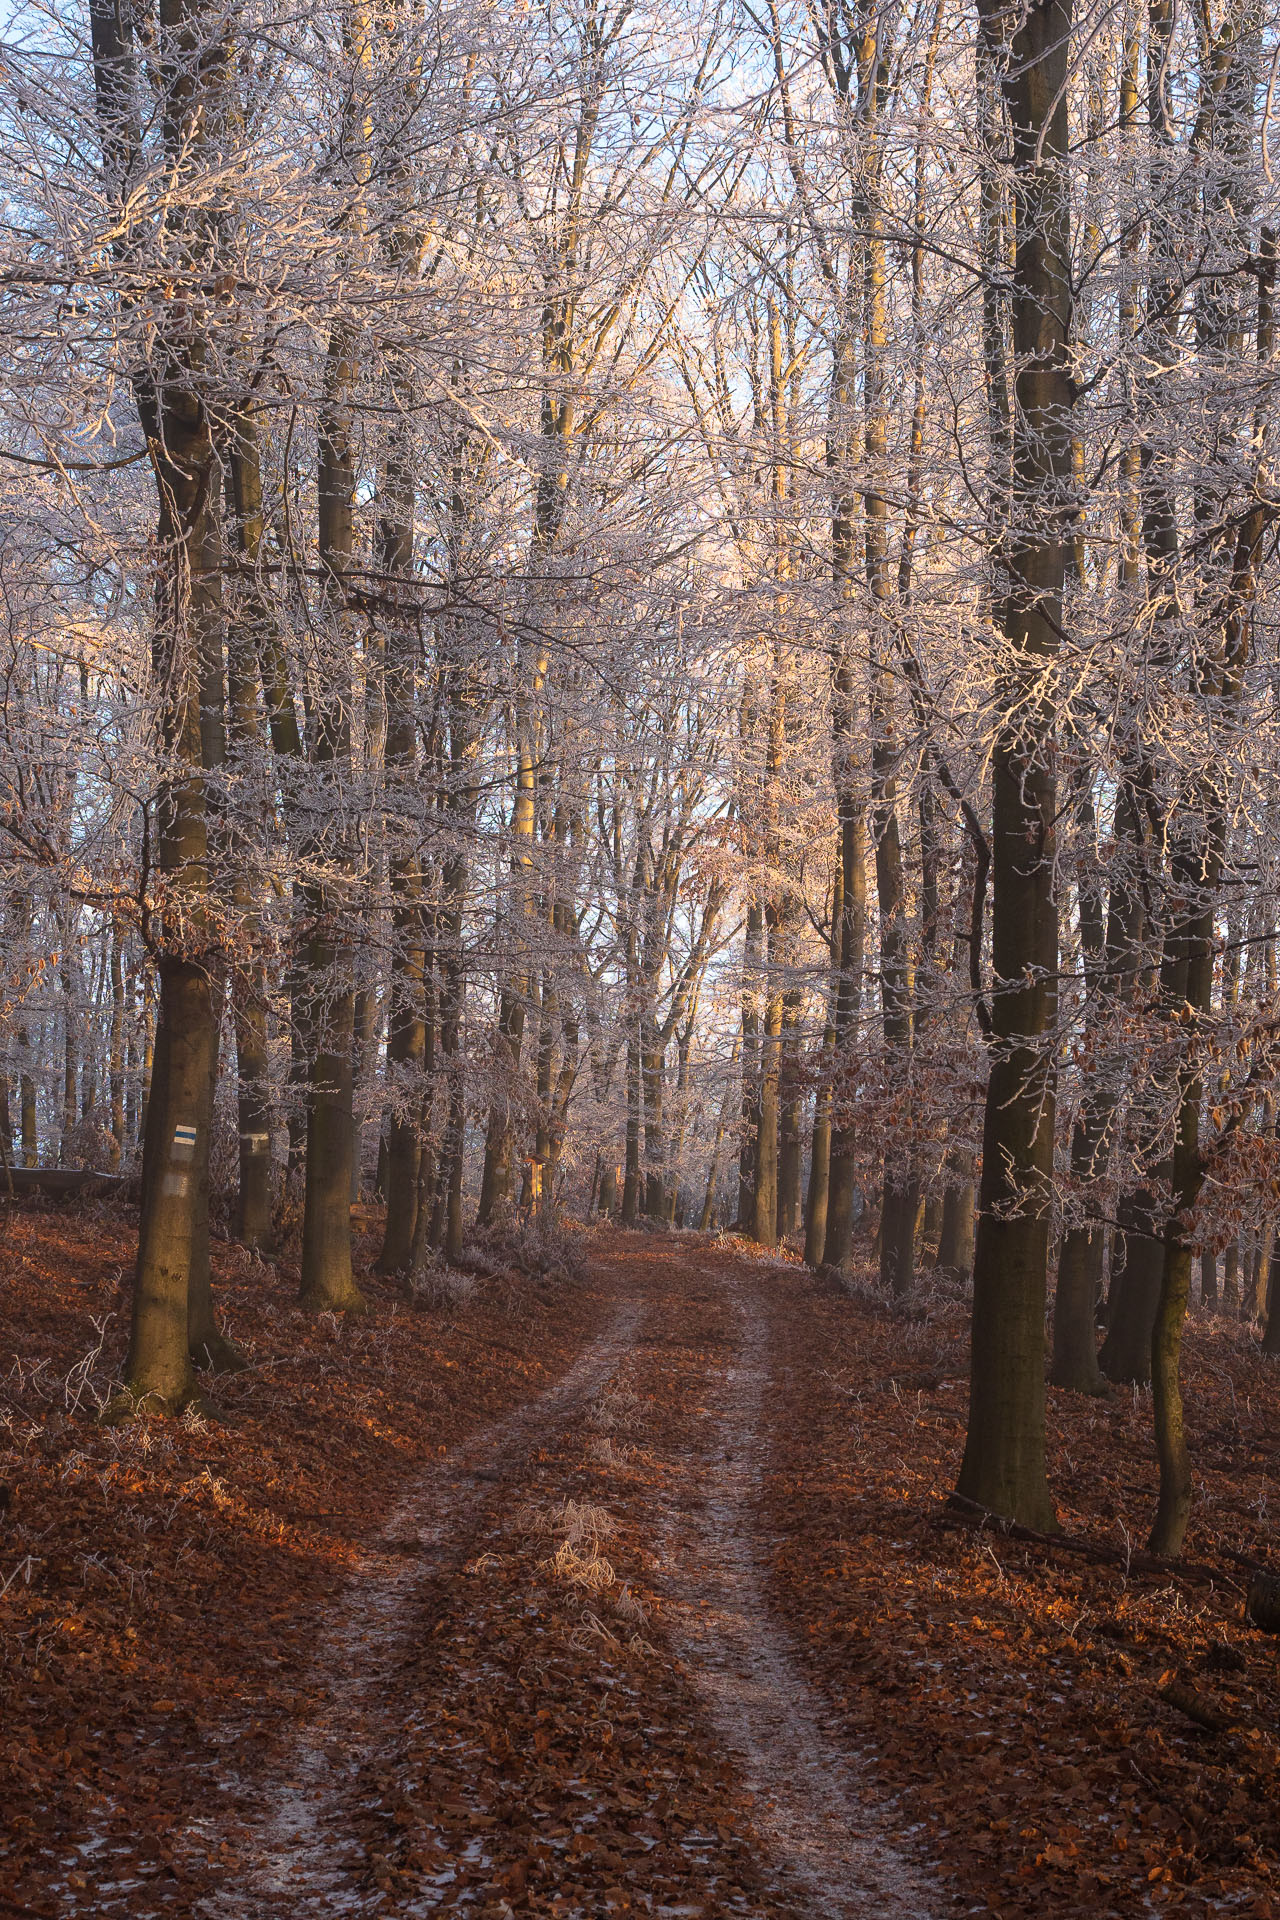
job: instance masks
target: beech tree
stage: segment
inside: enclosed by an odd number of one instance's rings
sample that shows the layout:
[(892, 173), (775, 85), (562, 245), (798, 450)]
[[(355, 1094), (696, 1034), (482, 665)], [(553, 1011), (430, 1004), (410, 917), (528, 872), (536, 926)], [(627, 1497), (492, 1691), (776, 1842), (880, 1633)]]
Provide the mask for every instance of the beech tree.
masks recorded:
[(1246, 1311), (1276, 1337), (1276, 837), (1272, 500), (1275, 220), (1264, 97), (1275, 27), (1246, 0), (1216, 8), (867, 4), (629, 10), (573, 0), (514, 16), (471, 0), (426, 12), (94, 4), (19, 20), (8, 57), (0, 263), (10, 325), (0, 350), (0, 882), (6, 945), (0, 1135), (10, 1179), (113, 1173), (142, 1187), (127, 1407), (180, 1408), (204, 1372), (238, 1364), (209, 1291), (209, 1231), (297, 1256), (307, 1307), (359, 1311), (350, 1205), (384, 1203), (379, 1270), (412, 1291), (430, 1263), (567, 1211), (662, 1227), (724, 1225), (907, 1298), (922, 1284), (973, 1289), (971, 1408), (959, 1493), (972, 1509), (1051, 1526), (1044, 1392), (1151, 1381), (1163, 1489), (1152, 1544), (1181, 1550), (1191, 1485), (1178, 1377), (1187, 1305)]

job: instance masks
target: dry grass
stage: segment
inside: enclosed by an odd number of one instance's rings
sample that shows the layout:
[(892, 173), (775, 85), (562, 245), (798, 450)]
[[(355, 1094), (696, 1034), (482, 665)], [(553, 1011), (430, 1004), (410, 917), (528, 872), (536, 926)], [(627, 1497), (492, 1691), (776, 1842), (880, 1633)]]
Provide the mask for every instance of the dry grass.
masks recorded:
[(616, 1584), (614, 1566), (600, 1553), (600, 1544), (615, 1532), (613, 1518), (601, 1506), (568, 1498), (547, 1507), (524, 1506), (517, 1515), (517, 1523), (525, 1534), (560, 1536), (555, 1552), (539, 1563), (539, 1569), (563, 1583), (580, 1587), (592, 1593), (604, 1592)]
[(608, 1435), (636, 1433), (644, 1423), (645, 1408), (641, 1397), (629, 1386), (621, 1382), (611, 1381), (605, 1386), (586, 1412), (586, 1425), (598, 1435)]
[(649, 1616), (648, 1610), (644, 1604), (628, 1585), (624, 1584), (611, 1603), (613, 1611), (618, 1618), (638, 1628), (647, 1624)]
[(584, 1552), (563, 1539), (552, 1556), (539, 1563), (539, 1570), (548, 1573), (562, 1583), (580, 1587), (592, 1593), (603, 1593), (616, 1584), (616, 1574), (612, 1564), (593, 1547)]
[(598, 1505), (568, 1498), (545, 1507), (526, 1505), (517, 1512), (516, 1523), (525, 1534), (560, 1535), (568, 1544), (576, 1549), (585, 1545), (592, 1548), (615, 1533), (614, 1521), (607, 1510)]

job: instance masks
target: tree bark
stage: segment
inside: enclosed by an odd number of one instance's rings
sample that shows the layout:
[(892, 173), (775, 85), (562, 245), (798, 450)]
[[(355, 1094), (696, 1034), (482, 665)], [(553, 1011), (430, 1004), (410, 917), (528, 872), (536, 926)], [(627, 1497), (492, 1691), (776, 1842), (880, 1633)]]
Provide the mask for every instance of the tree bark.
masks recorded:
[[(974, 1182), (971, 1176), (948, 1186), (944, 1192), (942, 1222), (935, 1265), (939, 1269), (966, 1280), (972, 1272), (974, 1244)], [(954, 1173), (962, 1172), (965, 1162), (971, 1167), (971, 1156), (967, 1153), (953, 1149), (948, 1156), (949, 1169)]]
[(328, 663), (329, 685), (317, 706), (312, 762), (319, 775), (321, 803), (333, 809), (311, 834), (310, 858), (326, 870), (300, 890), (307, 923), (303, 966), (306, 985), (303, 1018), (308, 1041), (306, 1154), (300, 1298), (312, 1310), (359, 1311), (366, 1305), (353, 1277), (350, 1208), (354, 1148), (353, 1079), (355, 1028), (354, 957), (347, 886), (350, 857), (345, 827), (338, 816), (339, 790), (351, 761), (351, 692), (349, 680), (347, 581), (354, 555), (355, 528), (356, 446), (352, 394), (355, 377), (353, 329), (339, 321), (331, 331), (326, 372), (326, 398), (318, 435), (318, 540), (333, 653)]
[[(200, 1189), (206, 1186), (218, 1030), (212, 974), (218, 962), (208, 908), (210, 877), (205, 768), (216, 761), (222, 726), (222, 644), (216, 458), (207, 406), (208, 343), (175, 318), (170, 333), (161, 333), (152, 362), (134, 377), (135, 400), (156, 480), (159, 508), (153, 662), (166, 767), (156, 800), (156, 862), (160, 883), (157, 1040), (147, 1104), (139, 1246), (125, 1374), (126, 1406), (176, 1411), (195, 1396), (188, 1346), (188, 1295), (193, 1261), (202, 1258)], [(201, 10), (180, 0), (161, 0), (157, 48), (163, 146), (178, 183), (201, 164), (214, 94), (221, 80), (221, 54), (210, 49)], [(95, 87), (105, 183), (109, 199), (122, 204), (142, 155), (133, 24), (103, 0), (96, 0), (90, 11)], [(178, 272), (208, 273), (215, 238), (205, 215), (184, 208), (178, 186), (171, 219)], [(128, 223), (122, 219), (115, 254), (126, 265)]]
[[(1011, 523), (1002, 544), (1005, 571), (1000, 618), (1010, 655), (992, 764), (992, 1030), (984, 1131), (982, 1186), (975, 1248), (970, 1415), (958, 1492), (977, 1506), (1043, 1532), (1056, 1524), (1045, 1471), (1044, 1327), (1055, 1113), (1054, 1050), (1058, 932), (1053, 866), (1056, 808), (1053, 713), (1037, 684), (1060, 646), (1066, 554), (1065, 508), (1071, 473), (1069, 349), (1072, 305), (1066, 176), (1068, 52), (1072, 25), (1071, 0), (1047, 0), (1020, 17), (1000, 79), (1012, 131), (1016, 245), (1012, 277), (1012, 344), (1016, 372)], [(986, 36), (1003, 33), (1006, 15), (982, 0), (979, 30)]]

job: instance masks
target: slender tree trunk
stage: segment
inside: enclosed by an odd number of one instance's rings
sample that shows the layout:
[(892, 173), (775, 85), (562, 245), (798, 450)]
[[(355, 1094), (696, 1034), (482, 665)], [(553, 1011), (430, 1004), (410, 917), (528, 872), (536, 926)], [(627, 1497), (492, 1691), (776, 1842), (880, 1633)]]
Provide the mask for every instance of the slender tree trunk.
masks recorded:
[(665, 1145), (665, 1085), (666, 1069), (665, 1050), (661, 1046), (651, 1017), (646, 1017), (642, 1025), (641, 1050), (641, 1066), (644, 1101), (644, 1145), (646, 1170), (644, 1204), (645, 1216), (655, 1221), (665, 1220), (667, 1213), (667, 1173)]
[[(779, 1086), (783, 1001), (775, 965), (770, 965), (769, 984), (762, 1026), (758, 1117), (754, 1176), (752, 1237), (759, 1244), (773, 1247), (777, 1242), (779, 1111)], [(775, 916), (770, 913), (771, 941)]]
[[(410, 1264), (416, 1218), (421, 1147), (415, 1119), (423, 1097), (421, 1083), (426, 1035), (424, 1016), (424, 956), (421, 907), (422, 875), (416, 848), (414, 795), (418, 788), (418, 723), (415, 683), (419, 646), (412, 610), (395, 603), (389, 625), (386, 665), (386, 782), (388, 803), (397, 821), (389, 863), (392, 909), (391, 1004), (387, 1053), (387, 1075), (391, 1109), (386, 1168), (386, 1226), (377, 1266), (382, 1273), (406, 1272)], [(414, 501), (408, 424), (399, 423), (383, 486), (384, 505), (379, 527), (380, 564), (393, 596), (412, 570)]]
[(799, 1046), (800, 994), (789, 987), (783, 997), (782, 1034), (779, 1092), (780, 1107), (777, 1229), (779, 1241), (792, 1240), (799, 1233), (802, 1222), (801, 1202), (804, 1152), (802, 1129), (804, 1106), (800, 1085), (801, 1064)]
[(642, 1106), (642, 1084), (639, 1035), (633, 1027), (628, 1043), (626, 1056), (627, 1110), (624, 1181), (621, 1208), (621, 1224), (625, 1227), (634, 1226), (638, 1216), (640, 1193), (640, 1153)]
[[(443, 866), (440, 924), (442, 1066), (446, 1081), (447, 1114), (444, 1147), (446, 1206), (444, 1250), (447, 1261), (454, 1264), (462, 1257), (464, 1237), (463, 1202), (466, 1120), (466, 1061), (464, 1039), (466, 980), (463, 947), (463, 928), (469, 878), (467, 844), (474, 825), (477, 800), (474, 771), (478, 739), (473, 697), (465, 666), (453, 666), (450, 679), (449, 738), (450, 785), (448, 803), (454, 830), (454, 849)], [(460, 525), (463, 516), (460, 505), (454, 519)]]
[[(821, 1263), (835, 1267), (843, 1266), (850, 1257), (858, 1196), (858, 1137), (852, 1084), (861, 1008), (866, 925), (866, 819), (849, 770), (844, 780), (837, 783), (841, 869), (840, 957), (835, 986), (835, 1029), (831, 1128), (826, 1233)], [(849, 766), (843, 757), (852, 751), (852, 739), (841, 720), (838, 730), (837, 761)]]
[(353, 1074), (355, 1032), (354, 956), (345, 881), (350, 857), (343, 824), (337, 819), (338, 788), (351, 764), (351, 728), (346, 581), (353, 561), (355, 534), (356, 441), (352, 403), (354, 339), (350, 327), (338, 323), (331, 334), (326, 375), (326, 401), (319, 432), (318, 499), (319, 544), (334, 653), (328, 665), (332, 682), (318, 706), (312, 759), (321, 779), (330, 784), (335, 816), (322, 822), (310, 853), (329, 870), (301, 888), (307, 928), (303, 961), (306, 983), (304, 1026), (309, 1045), (306, 1123), (306, 1156), (300, 1299), (310, 1309), (358, 1312), (365, 1304), (353, 1278), (350, 1209), (354, 1147)]
[(965, 1150), (952, 1149), (947, 1159), (952, 1173), (963, 1173), (967, 1163), (970, 1175), (947, 1187), (943, 1199), (942, 1221), (935, 1266), (960, 1278), (969, 1278), (973, 1264), (975, 1195), (972, 1174), (972, 1157)]
[[(39, 1145), (37, 1091), (35, 1080), (29, 1072), (23, 1071), (20, 1077), (20, 1114), (22, 1161), (25, 1168), (36, 1168), (39, 1163)], [(29, 1043), (27, 1028), (19, 1029), (19, 1045), (25, 1050)]]
[(122, 1157), (125, 1123), (124, 985), (119, 927), (112, 929), (110, 964), (111, 992), (111, 1022), (109, 1044), (109, 1117), (112, 1140), (110, 1163), (113, 1169), (118, 1169)]
[[(238, 1236), (247, 1247), (266, 1251), (272, 1246), (271, 1109), (267, 966), (262, 950), (260, 907), (255, 877), (241, 866), (233, 877), (233, 896), (240, 924), (240, 953), (232, 977), (232, 1010), (236, 1049), (239, 1167)], [(230, 494), (242, 571), (234, 617), (228, 628), (229, 716), (229, 753), (233, 774), (249, 787), (262, 776), (263, 741), (257, 701), (265, 628), (271, 623), (258, 577), (264, 526), (257, 420), (247, 413), (236, 424), (229, 459)], [(261, 830), (271, 832), (264, 801)]]
[(827, 990), (827, 1017), (823, 1035), (810, 1150), (810, 1168), (805, 1213), (805, 1263), (813, 1269), (824, 1264), (828, 1220), (832, 1131), (832, 1096), (830, 1079), (837, 1037), (835, 1015), (844, 918), (843, 863), (838, 857), (833, 871), (830, 938), (830, 978)]
[(1096, 1328), (1097, 1302), (1101, 1278), (1104, 1244), (1102, 1231), (1073, 1225), (1065, 1231), (1060, 1249), (1053, 1323), (1053, 1346), (1050, 1378), (1054, 1385), (1088, 1393), (1102, 1393), (1104, 1385), (1098, 1362)]
[(744, 951), (740, 1028), (740, 1046), (742, 1065), (742, 1091), (738, 1191), (738, 1225), (741, 1232), (750, 1232), (754, 1226), (757, 1153), (759, 1136), (762, 1005), (762, 959), (764, 936), (764, 907), (756, 899), (748, 904)]

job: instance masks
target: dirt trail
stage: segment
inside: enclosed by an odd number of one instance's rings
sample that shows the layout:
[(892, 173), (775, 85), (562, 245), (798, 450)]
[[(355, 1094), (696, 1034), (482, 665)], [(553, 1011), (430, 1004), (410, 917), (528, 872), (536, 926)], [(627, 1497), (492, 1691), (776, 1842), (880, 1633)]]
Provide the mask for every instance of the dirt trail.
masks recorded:
[[(345, 1830), (363, 1770), (378, 1758), (394, 1731), (394, 1708), (403, 1692), (398, 1674), (426, 1582), (462, 1568), (497, 1484), (512, 1478), (535, 1446), (586, 1402), (613, 1370), (635, 1336), (639, 1309), (624, 1300), (609, 1328), (587, 1347), (560, 1381), (422, 1475), (396, 1508), (335, 1607), (335, 1618), (315, 1652), (315, 1679), (323, 1701), (281, 1772), (252, 1783), (227, 1770), (220, 1781), (231, 1802), (260, 1804), (260, 1817), (236, 1845), (240, 1863), (215, 1892), (195, 1902), (202, 1920), (303, 1920), (307, 1915), (358, 1914), (384, 1905), (378, 1891), (362, 1892), (363, 1855)], [(189, 1838), (207, 1848), (224, 1840), (229, 1823), (226, 1805), (187, 1825)], [(224, 1743), (233, 1750), (235, 1731), (228, 1730)]]
[[(337, 1913), (423, 1915), (464, 1906), (507, 1914), (506, 1891), (538, 1887), (533, 1909), (586, 1917), (631, 1897), (643, 1910), (825, 1920), (928, 1920), (946, 1904), (940, 1889), (888, 1842), (860, 1795), (857, 1767), (769, 1603), (760, 1510), (776, 1391), (762, 1292), (768, 1269), (698, 1243), (631, 1239), (598, 1242), (597, 1276), (620, 1303), (613, 1323), (556, 1385), (423, 1476), (393, 1514), (342, 1597), (312, 1669), (320, 1704), (256, 1816), (244, 1822), (257, 1782), (228, 1776), (226, 1801), (188, 1829), (207, 1854), (232, 1835), (237, 1861), (216, 1892), (195, 1903), (202, 1920), (312, 1920)], [(564, 1497), (603, 1499), (618, 1551), (636, 1546), (629, 1576), (647, 1590), (658, 1647), (625, 1657), (616, 1638), (583, 1664), (556, 1651), (583, 1638), (568, 1616), (548, 1613), (546, 1548), (522, 1543), (520, 1513), (551, 1510)], [(602, 1683), (612, 1699), (605, 1722), (633, 1704), (655, 1760), (688, 1748), (702, 1777), (683, 1820), (648, 1774), (633, 1776), (632, 1817), (619, 1819), (607, 1769), (590, 1788), (592, 1734), (583, 1706)], [(537, 1704), (550, 1739), (586, 1740), (559, 1770), (540, 1773), (509, 1673), (539, 1672)], [(491, 1773), (489, 1755), (459, 1728), (509, 1726), (520, 1749)], [(599, 1390), (609, 1381), (605, 1407), (632, 1408), (615, 1445), (601, 1445)], [(746, 1790), (750, 1812), (707, 1853), (707, 1838)], [(583, 1619), (594, 1632), (609, 1600), (585, 1593)], [(589, 1887), (592, 1851), (605, 1865)], [(614, 1842), (595, 1838), (613, 1820)]]
[(746, 1783), (756, 1793), (755, 1824), (769, 1845), (777, 1867), (802, 1895), (803, 1912), (822, 1920), (923, 1920), (943, 1906), (940, 1889), (875, 1830), (858, 1787), (857, 1761), (831, 1738), (832, 1712), (811, 1687), (767, 1602), (762, 1572), (767, 1543), (759, 1536), (758, 1503), (769, 1448), (762, 1401), (770, 1370), (767, 1330), (759, 1295), (761, 1277), (745, 1262), (701, 1262), (697, 1270), (716, 1287), (727, 1315), (731, 1360), (706, 1368), (708, 1393), (702, 1443), (684, 1456), (666, 1502), (667, 1628), (722, 1741), (741, 1761)]
[[(694, 1235), (602, 1232), (580, 1240), (578, 1280), (503, 1281), (443, 1314), (406, 1314), (390, 1289), (370, 1282), (374, 1312), (350, 1327), (298, 1317), (290, 1278), (229, 1261), (220, 1281), (236, 1328), (269, 1363), (227, 1384), (227, 1422), (107, 1431), (63, 1413), (62, 1381), (81, 1364), (86, 1312), (109, 1316), (133, 1229), (18, 1215), (8, 1223), (13, 1263), (0, 1307), (16, 1496), (0, 1530), (7, 1586), (0, 1682), (0, 1912), (34, 1920), (373, 1920), (607, 1920), (877, 1920), (971, 1910), (1025, 1915), (1266, 1910), (1276, 1856), (1274, 1656), (1240, 1616), (1242, 1555), (1256, 1552), (1276, 1415), (1275, 1381), (1241, 1329), (1216, 1322), (1189, 1329), (1203, 1411), (1198, 1455), (1212, 1493), (1201, 1548), (1214, 1575), (1132, 1577), (1109, 1562), (1099, 1512), (1137, 1523), (1153, 1494), (1141, 1409), (1049, 1397), (1068, 1530), (1103, 1547), (1097, 1561), (938, 1525), (964, 1442), (967, 1303), (934, 1285), (909, 1316), (784, 1263)], [(1174, 1666), (1240, 1729), (1215, 1746), (1159, 1696), (1155, 1677)]]

